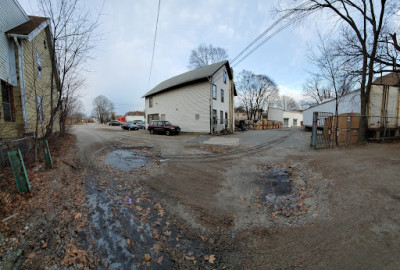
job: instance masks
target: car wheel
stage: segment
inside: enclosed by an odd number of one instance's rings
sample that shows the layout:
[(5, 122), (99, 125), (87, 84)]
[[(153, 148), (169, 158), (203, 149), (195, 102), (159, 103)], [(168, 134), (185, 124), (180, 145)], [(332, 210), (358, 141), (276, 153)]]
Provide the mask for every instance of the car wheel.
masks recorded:
[(154, 134), (154, 130), (151, 129), (149, 130), (150, 134)]
[(171, 134), (172, 133), (168, 130), (165, 131), (166, 136), (170, 136)]

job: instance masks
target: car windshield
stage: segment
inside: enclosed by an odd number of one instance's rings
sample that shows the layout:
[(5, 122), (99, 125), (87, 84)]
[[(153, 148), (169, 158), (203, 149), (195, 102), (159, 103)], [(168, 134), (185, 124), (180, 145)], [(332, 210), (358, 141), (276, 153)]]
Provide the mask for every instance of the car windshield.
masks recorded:
[(171, 125), (171, 123), (167, 121), (166, 122), (165, 120), (164, 125), (169, 126)]

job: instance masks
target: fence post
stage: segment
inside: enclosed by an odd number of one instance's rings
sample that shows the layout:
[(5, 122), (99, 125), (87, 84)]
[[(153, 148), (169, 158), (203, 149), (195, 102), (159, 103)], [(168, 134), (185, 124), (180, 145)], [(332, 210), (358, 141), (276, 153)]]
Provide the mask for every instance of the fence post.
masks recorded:
[(312, 131), (311, 142), (311, 146), (315, 148), (316, 147), (317, 135), (317, 128), (318, 116), (318, 112), (313, 112), (313, 118)]
[(351, 131), (352, 121), (352, 117), (350, 114), (349, 132), (348, 135), (348, 147), (350, 145), (350, 141)]

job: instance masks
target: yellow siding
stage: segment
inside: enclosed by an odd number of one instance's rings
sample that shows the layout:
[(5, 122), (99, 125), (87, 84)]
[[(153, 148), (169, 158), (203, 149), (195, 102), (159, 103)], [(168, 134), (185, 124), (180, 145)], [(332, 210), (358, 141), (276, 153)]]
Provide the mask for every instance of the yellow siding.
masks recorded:
[[(31, 41), (23, 41), (24, 64), (25, 86), (27, 105), (27, 115), (29, 130), (29, 132), (35, 132), (36, 128), (37, 112), (36, 95), (42, 97), (43, 113), (43, 122), (38, 124), (38, 136), (40, 137), (44, 135), (46, 131), (46, 126), (50, 119), (51, 103), (51, 83), (52, 65), (50, 52), (48, 44), (48, 39), (46, 33), (46, 28)], [(38, 75), (37, 54), (39, 53), (41, 65), (41, 76)], [(57, 96), (57, 92), (55, 86), (56, 84), (54, 78), (54, 95), (53, 99), (55, 100)], [(53, 127), (58, 130), (58, 122)]]
[[(38, 125), (38, 137), (44, 136), (46, 127), (50, 119), (51, 83), (50, 79), (52, 66), (51, 61), (50, 49), (48, 45), (48, 40), (45, 28), (31, 41), (24, 40), (22, 44), (23, 48), (24, 69), (27, 113), (29, 133), (33, 134), (36, 130), (37, 113), (36, 104), (36, 95), (42, 97), (43, 113), (43, 122)], [(16, 54), (15, 58), (17, 63), (18, 86), (13, 88), (14, 98), (15, 114), (16, 122), (4, 122), (3, 118), (0, 119), (0, 137), (21, 137), (25, 135), (22, 110), (21, 94), (19, 73), (18, 52), (16, 48)], [(41, 76), (38, 75), (37, 68), (37, 58), (36, 51), (39, 54), (41, 62)], [(54, 95), (53, 100), (55, 105), (57, 97), (56, 83), (53, 77), (54, 83)], [(59, 123), (54, 123), (53, 132), (59, 131)]]

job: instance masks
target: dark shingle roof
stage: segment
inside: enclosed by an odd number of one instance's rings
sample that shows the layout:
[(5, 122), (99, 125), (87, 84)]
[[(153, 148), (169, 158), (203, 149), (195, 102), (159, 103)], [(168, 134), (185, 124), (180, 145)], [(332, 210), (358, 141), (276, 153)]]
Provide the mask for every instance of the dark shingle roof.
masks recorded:
[(380, 85), (396, 86), (400, 86), (400, 73), (397, 73), (393, 72), (391, 73), (390, 73), (381, 77), (378, 77), (373, 83), (373, 84)]
[(205, 66), (198, 69), (187, 72), (171, 78), (164, 81), (159, 84), (143, 96), (144, 97), (150, 96), (158, 93), (163, 92), (184, 84), (204, 79), (213, 75), (217, 71), (224, 65), (228, 65), (228, 72), (230, 79), (232, 77), (230, 70), (228, 61), (224, 61)]
[(9, 34), (28, 35), (34, 30), (41, 24), (50, 18), (33, 16), (28, 16), (30, 20), (12, 29), (7, 31), (6, 33)]

